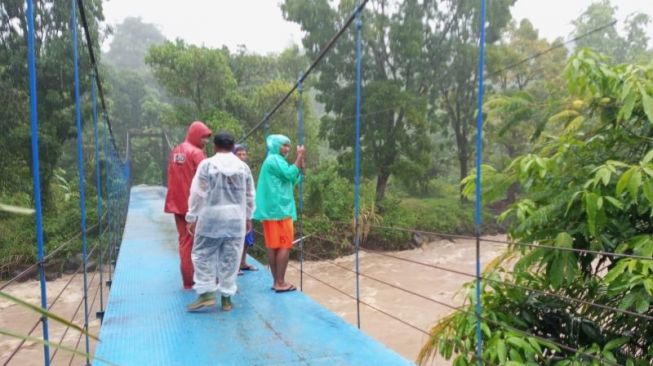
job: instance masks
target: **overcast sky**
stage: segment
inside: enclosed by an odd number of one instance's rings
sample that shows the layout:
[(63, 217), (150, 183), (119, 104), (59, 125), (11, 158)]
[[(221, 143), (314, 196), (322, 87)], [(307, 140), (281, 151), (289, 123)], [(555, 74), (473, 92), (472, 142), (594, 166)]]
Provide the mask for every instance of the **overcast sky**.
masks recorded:
[[(298, 25), (284, 21), (279, 5), (280, 0), (187, 0), (183, 2), (170, 0), (105, 0), (104, 5), (104, 13), (108, 24), (115, 24), (130, 16), (142, 17), (144, 22), (157, 24), (168, 39), (181, 38), (189, 42), (214, 47), (225, 45), (234, 50), (242, 43), (250, 50), (259, 53), (279, 52), (291, 44), (301, 42), (302, 34)], [(593, 0), (518, 0), (511, 12), (516, 19), (529, 18), (541, 34), (551, 40), (559, 36), (567, 38), (572, 29), (571, 21), (580, 15)], [(619, 6), (617, 17), (621, 21), (629, 14), (636, 11), (647, 13), (653, 17), (653, 0), (611, 0)], [(649, 24), (649, 35), (653, 39), (653, 24)], [(653, 46), (653, 42), (649, 41), (649, 46)]]

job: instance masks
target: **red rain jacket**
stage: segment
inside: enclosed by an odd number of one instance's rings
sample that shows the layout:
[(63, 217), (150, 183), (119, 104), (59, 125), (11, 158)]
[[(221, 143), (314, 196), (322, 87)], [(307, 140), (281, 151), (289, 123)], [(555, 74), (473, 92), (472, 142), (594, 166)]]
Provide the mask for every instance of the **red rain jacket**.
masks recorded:
[(188, 201), (191, 183), (199, 163), (207, 157), (203, 150), (202, 138), (206, 137), (211, 135), (211, 131), (203, 122), (195, 121), (189, 127), (185, 141), (173, 148), (168, 158), (168, 188), (166, 196), (164, 212), (185, 215), (188, 210)]

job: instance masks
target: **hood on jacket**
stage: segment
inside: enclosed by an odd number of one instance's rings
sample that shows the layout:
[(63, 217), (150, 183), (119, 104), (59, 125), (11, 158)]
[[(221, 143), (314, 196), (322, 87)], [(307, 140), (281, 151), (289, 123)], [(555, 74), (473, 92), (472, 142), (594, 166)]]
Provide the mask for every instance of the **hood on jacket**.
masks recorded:
[(282, 145), (286, 144), (290, 144), (290, 139), (283, 135), (278, 134), (269, 135), (266, 139), (266, 143), (269, 154), (280, 154), (280, 149)]
[(185, 141), (190, 143), (195, 146), (199, 148), (203, 148), (202, 138), (209, 137), (211, 136), (212, 132), (203, 122), (199, 121), (195, 121), (191, 123), (188, 129), (187, 135)]
[(232, 153), (228, 152), (218, 152), (212, 157), (208, 159), (213, 163), (211, 168), (209, 169), (210, 173), (214, 173), (219, 170), (223, 175), (231, 177), (231, 176), (242, 173), (245, 165), (237, 156)]

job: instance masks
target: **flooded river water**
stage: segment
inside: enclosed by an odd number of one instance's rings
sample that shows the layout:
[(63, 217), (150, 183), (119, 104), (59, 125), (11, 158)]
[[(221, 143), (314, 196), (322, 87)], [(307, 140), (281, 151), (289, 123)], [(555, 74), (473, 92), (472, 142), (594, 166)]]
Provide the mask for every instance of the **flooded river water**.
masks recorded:
[[(474, 279), (465, 276), (408, 262), (380, 254), (361, 252), (360, 259), (360, 294), (361, 301), (372, 306), (360, 304), (362, 330), (405, 357), (414, 361), (428, 337), (414, 327), (427, 331), (441, 318), (451, 313), (451, 308), (395, 288), (401, 288), (452, 306), (462, 305), (464, 298), (463, 284)], [(305, 293), (352, 324), (357, 325), (356, 301), (350, 297), (355, 295), (355, 273), (341, 267), (354, 269), (354, 256), (348, 256), (331, 261), (305, 262), (303, 288)], [(457, 239), (453, 241), (443, 240), (428, 243), (417, 249), (385, 253), (395, 256), (471, 274), (475, 274), (476, 252), (475, 241)], [(482, 242), (481, 253), (482, 263), (486, 264), (504, 250), (506, 246)], [(290, 281), (299, 285), (298, 263), (294, 262), (289, 269)], [(430, 365), (451, 365), (451, 362), (436, 358)], [(372, 308), (376, 308), (401, 320), (397, 320)], [(504, 236), (491, 237), (503, 240)]]

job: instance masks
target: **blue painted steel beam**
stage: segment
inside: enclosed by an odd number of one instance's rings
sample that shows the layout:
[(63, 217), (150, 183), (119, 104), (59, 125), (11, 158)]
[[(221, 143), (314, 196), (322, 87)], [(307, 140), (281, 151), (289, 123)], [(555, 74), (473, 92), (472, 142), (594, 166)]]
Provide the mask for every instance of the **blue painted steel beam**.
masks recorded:
[[(37, 249), (37, 259), (39, 263), (39, 273), (41, 304), (41, 309), (48, 310), (45, 273), (43, 265), (45, 249), (44, 251), (43, 218), (42, 207), (39, 154), (37, 94), (37, 87), (36, 64), (34, 33), (35, 33), (33, 5), (33, 0), (26, 0), (28, 31), (27, 37), (28, 43), (28, 62), (29, 76), (30, 110), (31, 144), (32, 160), (32, 170), (36, 227)], [(42, 317), (42, 325), (43, 339), (49, 342), (49, 334), (47, 317)], [(48, 345), (44, 343), (44, 365), (50, 366), (50, 354)]]
[[(304, 248), (303, 220), (304, 202), (304, 168), (299, 172), (302, 176), (299, 182), (298, 191), (299, 200), (298, 225), (298, 232), (300, 239), (299, 243), (300, 255), (300, 290), (303, 290), (303, 280)], [(298, 94), (299, 98), (298, 103), (298, 144), (302, 146), (305, 144), (304, 112), (303, 93), (303, 73), (300, 72), (298, 80)]]
[(355, 259), (356, 281), (357, 317), (357, 325), (359, 329), (361, 325), (360, 310), (360, 272), (359, 257), (361, 235), (360, 230), (360, 183), (361, 147), (360, 142), (361, 136), (361, 102), (362, 56), (362, 7), (359, 6), (355, 21), (356, 27), (356, 92), (355, 132), (355, 167), (354, 178), (355, 190), (354, 194), (355, 206)]

